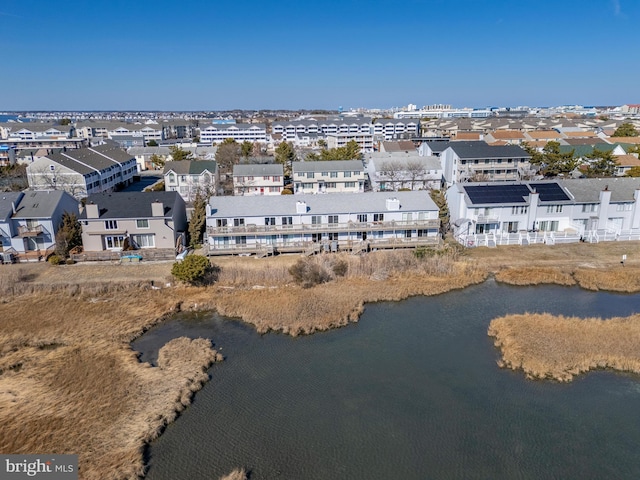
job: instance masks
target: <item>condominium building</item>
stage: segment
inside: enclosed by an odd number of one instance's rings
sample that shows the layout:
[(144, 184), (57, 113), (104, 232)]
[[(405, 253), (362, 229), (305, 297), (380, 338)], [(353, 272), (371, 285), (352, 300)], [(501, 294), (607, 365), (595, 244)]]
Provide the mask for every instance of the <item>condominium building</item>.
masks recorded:
[(326, 193), (340, 193), (347, 192), (354, 193), (363, 192), (365, 187), (366, 174), (364, 169), (363, 162), (359, 160), (340, 160), (338, 161), (325, 161), (293, 162), (292, 171), (294, 186), (294, 193), (299, 194)]
[(200, 126), (200, 141), (203, 143), (211, 143), (213, 144), (220, 143), (227, 139), (232, 139), (238, 142), (247, 141), (265, 143), (267, 142), (266, 126), (263, 124), (213, 124), (206, 126)]

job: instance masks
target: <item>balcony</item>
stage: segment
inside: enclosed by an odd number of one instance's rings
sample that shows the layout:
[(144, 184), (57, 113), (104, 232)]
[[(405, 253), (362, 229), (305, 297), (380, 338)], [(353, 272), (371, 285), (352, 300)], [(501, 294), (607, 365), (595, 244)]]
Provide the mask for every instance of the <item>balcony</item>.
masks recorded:
[(207, 227), (207, 234), (211, 236), (222, 236), (252, 234), (290, 234), (332, 232), (384, 231), (393, 230), (426, 229), (438, 229), (441, 222), (437, 219), (427, 219), (425, 220), (389, 221), (367, 222), (330, 223), (314, 224), (278, 225), (256, 225), (252, 224), (240, 226)]
[(42, 225), (30, 226), (18, 226), (18, 236), (21, 237), (37, 237), (37, 236), (45, 233), (45, 229)]

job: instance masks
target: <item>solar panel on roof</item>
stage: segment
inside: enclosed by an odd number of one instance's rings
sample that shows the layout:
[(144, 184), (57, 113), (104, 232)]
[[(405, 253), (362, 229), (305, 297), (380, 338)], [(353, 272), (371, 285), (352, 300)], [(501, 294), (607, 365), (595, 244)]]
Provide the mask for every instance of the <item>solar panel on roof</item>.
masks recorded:
[(492, 204), (503, 203), (507, 204), (520, 203), (526, 203), (530, 190), (525, 184), (512, 184), (508, 185), (484, 185), (466, 186), (464, 187), (473, 204)]
[(531, 188), (536, 190), (539, 194), (540, 201), (544, 202), (561, 201), (566, 201), (570, 200), (570, 199), (562, 188), (556, 183), (535, 183), (530, 184)]

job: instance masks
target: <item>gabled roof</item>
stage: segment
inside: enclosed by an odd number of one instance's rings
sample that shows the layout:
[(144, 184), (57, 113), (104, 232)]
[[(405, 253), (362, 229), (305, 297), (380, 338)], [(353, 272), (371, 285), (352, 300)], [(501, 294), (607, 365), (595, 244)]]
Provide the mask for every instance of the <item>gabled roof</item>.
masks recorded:
[(416, 151), (416, 148), (413, 142), (409, 140), (402, 140), (398, 141), (386, 141), (382, 142), (385, 151), (389, 152), (412, 151)]
[(523, 139), (525, 138), (523, 133), (517, 130), (497, 130), (491, 133), (494, 139), (501, 140), (512, 140)]
[(16, 208), (16, 212), (13, 216), (14, 219), (26, 219), (51, 218), (58, 205), (65, 196), (77, 202), (69, 193), (61, 190), (53, 190), (49, 191), (26, 191)]
[(576, 203), (599, 203), (600, 196), (600, 192), (606, 188), (611, 191), (611, 202), (633, 202), (635, 191), (640, 189), (640, 179), (628, 177), (617, 177), (613, 178), (599, 178), (577, 179), (570, 179), (557, 181), (572, 194)]
[(400, 211), (439, 211), (437, 207), (426, 191), (412, 191), (410, 192), (373, 192), (356, 194), (352, 193), (335, 193), (323, 195), (279, 195), (257, 196), (214, 196), (210, 198), (211, 214), (209, 218), (254, 217), (277, 216), (298, 216), (296, 209), (297, 202), (306, 202), (307, 210), (306, 214), (334, 214), (359, 212), (366, 213), (387, 212), (386, 199), (397, 198), (400, 202)]
[(453, 149), (460, 159), (466, 159), (502, 158), (530, 158), (530, 156), (525, 150), (518, 146), (514, 145), (496, 146), (492, 146), (481, 140), (476, 142), (451, 142), (447, 145)]
[(284, 172), (282, 164), (240, 164), (238, 165), (234, 165), (233, 170), (233, 176), (283, 176)]
[(0, 195), (0, 221), (5, 222), (10, 218), (13, 213), (13, 207), (18, 205), (19, 202), (23, 195), (23, 192), (2, 192)]
[(630, 154), (626, 154), (624, 155), (620, 155), (615, 157), (616, 160), (619, 166), (627, 167), (631, 167), (640, 166), (640, 159), (639, 159), (635, 156)]
[(103, 170), (118, 164), (126, 162), (135, 158), (121, 149), (109, 144), (105, 144), (93, 147), (76, 149), (69, 149), (48, 155), (46, 156), (51, 160), (83, 175), (92, 173), (96, 170)]
[(167, 174), (170, 170), (179, 175), (199, 175), (207, 171), (212, 174), (216, 173), (217, 164), (215, 161), (201, 160), (184, 160), (180, 161), (170, 161), (165, 163), (163, 174)]
[[(177, 192), (158, 191), (160, 192), (120, 192), (92, 194), (87, 197), (86, 202), (88, 204), (92, 203), (97, 205), (99, 210), (99, 219), (114, 219), (133, 218), (137, 219), (152, 218), (152, 208), (151, 204), (157, 201), (163, 203), (164, 209), (164, 218), (171, 218), (175, 214), (174, 209), (177, 200), (179, 203), (181, 199)], [(86, 208), (80, 215), (80, 219), (87, 219), (86, 212)]]
[(358, 160), (335, 160), (333, 161), (319, 161), (297, 162), (293, 162), (292, 167), (293, 172), (319, 172), (342, 171), (357, 171), (361, 172), (365, 170), (362, 161)]

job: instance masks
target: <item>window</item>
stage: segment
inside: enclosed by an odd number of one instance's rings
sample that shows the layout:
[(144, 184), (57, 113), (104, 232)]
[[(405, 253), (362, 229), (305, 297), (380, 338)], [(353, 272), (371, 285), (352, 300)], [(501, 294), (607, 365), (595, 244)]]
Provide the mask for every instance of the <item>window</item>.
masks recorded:
[(337, 188), (337, 183), (335, 182), (326, 182), (325, 184), (325, 188), (333, 188), (333, 189)]
[(276, 225), (275, 217), (265, 217), (265, 225), (269, 226), (270, 225)]
[(541, 221), (539, 224), (539, 230), (542, 231), (557, 231), (558, 229), (558, 221)]
[(275, 187), (273, 186), (271, 187), (269, 187), (269, 192), (274, 193), (279, 192), (279, 187), (275, 186)]
[(318, 215), (314, 215), (313, 217), (312, 215), (312, 224), (314, 225), (318, 225), (322, 223), (322, 217)]
[(350, 178), (351, 176), (351, 172), (349, 171), (345, 171), (344, 173), (344, 177), (346, 178)]
[(512, 215), (523, 214), (527, 214), (528, 212), (528, 207), (526, 206), (513, 206), (512, 209)]
[(270, 179), (270, 177), (268, 176), (263, 176), (263, 180), (265, 181), (269, 181)]
[(138, 219), (137, 221), (136, 219), (136, 224), (137, 228), (142, 229), (148, 229), (149, 227), (149, 223), (148, 219)]
[(563, 205), (548, 205), (546, 209), (546, 213), (561, 213), (563, 209)]
[(378, 214), (374, 214), (374, 222), (380, 222), (384, 221), (384, 214), (380, 213)]
[(313, 183), (303, 183), (302, 186), (303, 189), (312, 189), (313, 187)]
[(234, 225), (235, 227), (244, 226), (245, 224), (245, 219), (243, 218), (234, 218)]
[(632, 204), (630, 203), (618, 203), (620, 204), (616, 204), (616, 211), (631, 211), (632, 209)]
[(337, 178), (338, 176), (338, 172), (334, 171), (333, 171), (331, 172), (330, 173), (330, 178)]
[(292, 225), (292, 217), (282, 217), (281, 219), (283, 227), (285, 225)]
[(172, 173), (171, 172), (168, 176), (168, 183), (172, 184), (175, 183), (175, 175)]
[(105, 222), (105, 229), (108, 230), (114, 230), (118, 228), (117, 225), (117, 221), (115, 220), (108, 220), (106, 221)]
[(368, 220), (368, 215), (366, 214), (358, 214), (357, 216), (358, 222), (362, 223), (366, 223)]
[(313, 179), (314, 177), (314, 172), (307, 172), (306, 177), (308, 179)]
[(121, 249), (123, 248), (124, 240), (124, 236), (120, 235), (116, 236), (106, 236), (105, 239), (105, 245), (106, 249), (110, 250), (117, 249)]
[(322, 172), (321, 175), (322, 176), (324, 177), (328, 176), (328, 172)]
[(329, 215), (328, 218), (328, 223), (331, 224), (337, 224), (338, 222), (338, 215)]
[(518, 230), (518, 223), (517, 221), (515, 222), (504, 222), (503, 225), (503, 231), (505, 232), (512, 233), (516, 233)]
[(280, 176), (273, 176), (273, 181), (276, 182), (280, 182)]
[(582, 205), (582, 211), (583, 213), (592, 212), (596, 212), (597, 210), (597, 204), (586, 204)]
[(133, 240), (139, 248), (151, 248), (155, 247), (154, 236), (153, 234), (137, 234), (133, 236)]
[(345, 188), (355, 188), (356, 183), (354, 182), (345, 182)]
[(229, 224), (228, 223), (227, 219), (217, 219), (216, 222), (217, 227), (225, 227)]

